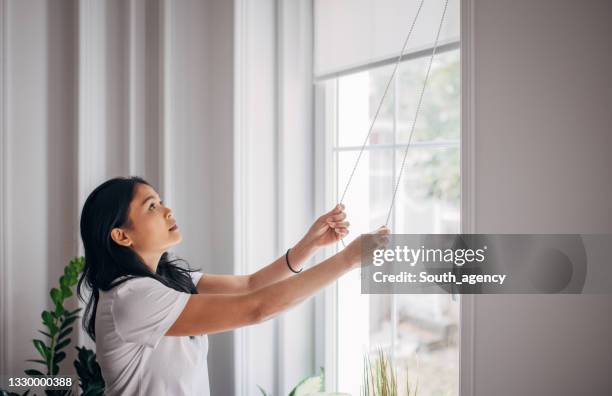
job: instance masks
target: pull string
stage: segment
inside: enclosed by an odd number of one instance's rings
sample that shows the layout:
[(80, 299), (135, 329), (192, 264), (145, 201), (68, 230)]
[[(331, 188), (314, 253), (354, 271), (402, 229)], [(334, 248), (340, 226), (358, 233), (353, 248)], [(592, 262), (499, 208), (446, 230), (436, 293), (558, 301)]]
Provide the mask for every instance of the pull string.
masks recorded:
[(367, 134), (362, 145), (357, 158), (342, 195), (339, 203), (343, 203), (344, 199), (357, 167), (363, 152), (364, 151), (380, 111), (385, 98), (388, 92), (390, 86), (393, 81), (398, 68), (405, 51), (411, 35), (425, 0), (421, 0), (418, 8), (413, 20), (409, 31), (407, 35), (400, 53), (395, 63), (395, 66), (388, 82), (386, 86), (371, 123)]
[[(449, 0), (446, 0), (437, 32), (432, 52), (426, 74), (420, 94), (407, 145), (405, 151), (397, 182), (393, 194), (385, 225), (386, 227), (389, 223), (396, 197), (405, 165), (407, 154), (409, 149), (419, 113), (421, 107), (422, 101), (429, 77), (431, 68), (438, 44), (441, 29), (444, 21)], [(402, 49), (395, 64), (394, 69), (386, 86), (363, 144), (361, 148), (339, 203), (343, 203), (346, 193), (351, 182), (361, 157), (371, 134), (372, 130), (390, 86), (393, 81), (413, 30), (417, 19), (422, 7), (424, 0), (421, 0), (410, 29), (406, 38)], [(345, 248), (346, 246), (343, 239), (340, 240)]]
[(385, 224), (387, 226), (391, 217), (396, 198), (397, 192), (399, 188), (409, 148), (411, 143), (417, 120), (428, 81), (432, 65), (436, 52), (441, 31), (445, 17), (449, 0), (446, 0), (437, 33), (429, 63), (420, 94), (415, 115), (413, 120), (407, 145), (405, 149), (402, 163), (395, 188), (392, 197), (392, 199)]

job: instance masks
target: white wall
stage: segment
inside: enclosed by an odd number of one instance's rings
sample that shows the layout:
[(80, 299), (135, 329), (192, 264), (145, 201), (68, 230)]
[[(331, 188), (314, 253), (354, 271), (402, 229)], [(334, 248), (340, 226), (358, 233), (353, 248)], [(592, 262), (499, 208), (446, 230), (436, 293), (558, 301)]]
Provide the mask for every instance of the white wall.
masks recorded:
[[(612, 67), (612, 3), (608, 1), (530, 0), (473, 0), (473, 13), (475, 162), (475, 231), (482, 233), (612, 233), (612, 228), (612, 82), (610, 71)], [(489, 295), (476, 297), (475, 306), (473, 395), (543, 395), (612, 394), (612, 341), (612, 298), (608, 296), (552, 296)]]

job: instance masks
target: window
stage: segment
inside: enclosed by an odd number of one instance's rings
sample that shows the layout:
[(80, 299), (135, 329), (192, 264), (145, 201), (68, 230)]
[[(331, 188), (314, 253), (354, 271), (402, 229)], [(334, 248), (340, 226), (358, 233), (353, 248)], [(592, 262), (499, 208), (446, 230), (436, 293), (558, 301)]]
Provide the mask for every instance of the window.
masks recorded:
[[(405, 392), (406, 370), (413, 387), (418, 379), (419, 395), (457, 395), (459, 372), (458, 332), (459, 326), (459, 299), (449, 295), (360, 295), (360, 271), (354, 271), (337, 282), (335, 297), (325, 303), (335, 303), (335, 323), (326, 325), (335, 330), (332, 355), (336, 357), (333, 373), (338, 391), (359, 395), (364, 353), (375, 353), (377, 348), (386, 349), (398, 368), (398, 384), (401, 392)], [(458, 44), (438, 52), (434, 58), (429, 81), (410, 147), (390, 222), (393, 233), (460, 233), (460, 73)], [(372, 230), (385, 222), (406, 147), (418, 98), (430, 57), (426, 55), (402, 62), (378, 117), (367, 146), (362, 155), (344, 200), (351, 223), (352, 234), (345, 239), (347, 243), (359, 234)], [(325, 183), (328, 207), (339, 201), (344, 190), (385, 87), (395, 66), (390, 62), (384, 66), (362, 68), (359, 72), (344, 74), (317, 82), (317, 102), (317, 109), (325, 108), (321, 130), (327, 142), (320, 147), (329, 160)]]

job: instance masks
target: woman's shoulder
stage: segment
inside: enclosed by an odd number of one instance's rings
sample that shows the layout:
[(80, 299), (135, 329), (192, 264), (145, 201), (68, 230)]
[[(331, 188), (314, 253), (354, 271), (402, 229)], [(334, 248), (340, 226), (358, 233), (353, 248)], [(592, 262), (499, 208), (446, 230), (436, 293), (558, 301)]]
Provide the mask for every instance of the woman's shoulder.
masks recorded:
[(105, 292), (106, 295), (115, 296), (124, 294), (129, 291), (146, 290), (153, 288), (165, 288), (166, 286), (156, 279), (148, 276), (139, 276), (127, 275), (119, 277), (113, 281), (111, 289)]

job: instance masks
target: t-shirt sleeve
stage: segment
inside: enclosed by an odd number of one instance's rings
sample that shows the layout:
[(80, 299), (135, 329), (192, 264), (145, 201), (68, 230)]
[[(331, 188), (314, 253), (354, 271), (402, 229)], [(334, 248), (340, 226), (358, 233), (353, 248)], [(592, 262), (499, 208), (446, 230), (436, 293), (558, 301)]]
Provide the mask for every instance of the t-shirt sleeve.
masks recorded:
[(197, 285), (200, 279), (202, 278), (203, 274), (202, 272), (190, 272), (190, 275), (192, 279), (194, 285), (197, 287)]
[(191, 295), (168, 287), (155, 279), (146, 277), (142, 277), (129, 280), (118, 286), (111, 307), (116, 331), (120, 338), (126, 342), (142, 344), (154, 349), (167, 331), (174, 323), (182, 311)]

